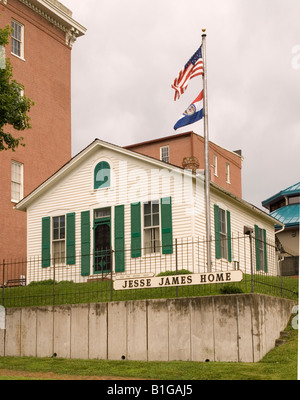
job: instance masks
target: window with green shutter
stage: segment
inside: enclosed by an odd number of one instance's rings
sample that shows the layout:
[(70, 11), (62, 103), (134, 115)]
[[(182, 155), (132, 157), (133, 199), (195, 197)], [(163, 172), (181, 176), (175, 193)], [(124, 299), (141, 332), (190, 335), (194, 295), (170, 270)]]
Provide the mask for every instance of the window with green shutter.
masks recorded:
[(66, 243), (66, 264), (69, 265), (73, 265), (76, 263), (75, 244), (75, 213), (68, 213), (66, 217), (67, 222)]
[(141, 203), (139, 202), (131, 204), (131, 256), (132, 258), (136, 258), (141, 257)]
[(86, 276), (90, 275), (90, 221), (90, 213), (89, 211), (85, 211), (81, 213), (81, 274), (82, 276)]
[(51, 221), (50, 217), (44, 217), (46, 218), (42, 218), (42, 267), (45, 268), (49, 267), (51, 263)]
[(161, 225), (162, 247), (162, 253), (165, 254), (172, 254), (173, 252), (173, 243), (172, 220), (172, 201), (171, 197), (161, 198)]
[(125, 250), (124, 217), (124, 205), (118, 205), (120, 206), (115, 206), (115, 272), (124, 272), (125, 270)]
[(160, 207), (159, 200), (144, 202), (143, 207), (144, 229), (144, 254), (157, 253), (161, 251), (160, 238)]
[(231, 218), (230, 211), (221, 208), (215, 204), (214, 207), (215, 236), (215, 249), (216, 259), (225, 259), (231, 262), (232, 260), (231, 234)]

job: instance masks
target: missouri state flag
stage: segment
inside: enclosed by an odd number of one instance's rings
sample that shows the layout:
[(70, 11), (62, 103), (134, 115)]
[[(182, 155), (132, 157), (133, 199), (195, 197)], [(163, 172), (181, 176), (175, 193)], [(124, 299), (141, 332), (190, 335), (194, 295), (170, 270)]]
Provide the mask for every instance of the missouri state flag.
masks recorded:
[(175, 130), (179, 128), (196, 122), (202, 119), (203, 117), (203, 89), (198, 96), (193, 102), (185, 111), (182, 115), (182, 116), (177, 122), (174, 127), (174, 131)]

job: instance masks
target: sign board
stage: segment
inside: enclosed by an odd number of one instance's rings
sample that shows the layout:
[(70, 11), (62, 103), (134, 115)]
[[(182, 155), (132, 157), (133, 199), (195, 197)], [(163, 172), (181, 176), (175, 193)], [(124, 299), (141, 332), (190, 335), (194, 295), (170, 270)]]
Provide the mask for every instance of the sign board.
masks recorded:
[(5, 330), (5, 308), (2, 306), (0, 306), (0, 330)]
[(138, 289), (153, 288), (163, 287), (182, 286), (200, 285), (204, 284), (221, 283), (239, 282), (243, 280), (243, 275), (242, 271), (238, 270), (236, 271), (229, 271), (209, 273), (191, 274), (180, 275), (148, 277), (137, 277), (133, 276), (124, 278), (126, 279), (119, 278), (114, 281), (114, 289), (117, 290)]

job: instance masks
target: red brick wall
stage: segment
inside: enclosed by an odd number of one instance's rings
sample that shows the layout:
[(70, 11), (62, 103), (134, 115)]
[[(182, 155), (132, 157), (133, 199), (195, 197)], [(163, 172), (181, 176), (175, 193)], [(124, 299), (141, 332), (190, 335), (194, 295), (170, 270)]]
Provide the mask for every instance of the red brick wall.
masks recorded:
[[(29, 193), (71, 158), (71, 49), (65, 45), (65, 34), (29, 8), (16, 0), (9, 0), (7, 5), (0, 4), (0, 27), (11, 24), (11, 17), (24, 25), (25, 43), (24, 61), (10, 54), (10, 43), (6, 48), (6, 56), (10, 58), (13, 66), (14, 78), (25, 86), (25, 94), (35, 102), (30, 113), (32, 129), (22, 132), (16, 132), (16, 136), (23, 136), (26, 147), (19, 147), (15, 152), (3, 150), (0, 154), (0, 165), (1, 169), (0, 184), (0, 204), (1, 208), (0, 237), (0, 260), (4, 258), (20, 258), (26, 257), (26, 213), (21, 212), (13, 209), (14, 205), (11, 201), (11, 160), (24, 163), (24, 196)], [(6, 130), (13, 132), (12, 128)]]
[[(163, 146), (169, 146), (170, 158), (170, 163), (182, 167), (183, 158), (195, 156), (199, 162), (199, 169), (205, 170), (204, 143), (204, 138), (192, 132), (188, 132), (185, 134), (175, 135), (143, 143), (127, 146), (126, 148), (157, 159), (160, 159), (160, 148)], [(218, 176), (214, 175), (213, 166), (211, 169), (211, 180), (218, 185), (237, 196), (242, 198), (242, 189), (241, 176), (242, 160), (240, 156), (221, 147), (211, 142), (209, 143), (209, 162), (210, 166), (214, 165), (214, 154), (216, 154), (218, 158)], [(225, 166), (228, 162), (230, 166), (230, 184), (226, 182)]]

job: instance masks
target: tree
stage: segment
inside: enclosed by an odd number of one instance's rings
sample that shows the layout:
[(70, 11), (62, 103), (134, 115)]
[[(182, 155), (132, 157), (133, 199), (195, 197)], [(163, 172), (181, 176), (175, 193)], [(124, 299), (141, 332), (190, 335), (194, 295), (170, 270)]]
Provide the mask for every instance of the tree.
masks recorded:
[[(11, 126), (17, 131), (22, 131), (31, 128), (30, 122), (30, 118), (27, 114), (34, 103), (33, 101), (24, 95), (24, 86), (13, 79), (13, 69), (9, 59), (5, 59), (5, 68), (0, 68), (0, 151), (9, 149), (13, 151), (20, 145), (25, 146), (22, 142), (25, 138), (21, 137), (15, 137), (11, 134), (3, 131), (7, 125)], [(4, 48), (8, 44), (11, 31), (10, 27), (7, 26), (3, 29), (0, 28), (0, 47)]]

